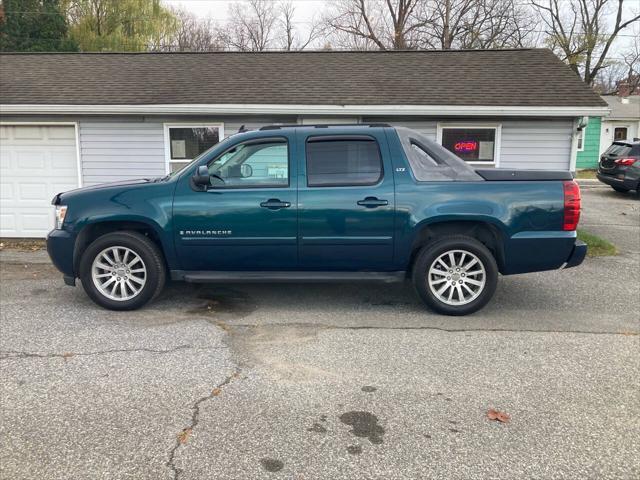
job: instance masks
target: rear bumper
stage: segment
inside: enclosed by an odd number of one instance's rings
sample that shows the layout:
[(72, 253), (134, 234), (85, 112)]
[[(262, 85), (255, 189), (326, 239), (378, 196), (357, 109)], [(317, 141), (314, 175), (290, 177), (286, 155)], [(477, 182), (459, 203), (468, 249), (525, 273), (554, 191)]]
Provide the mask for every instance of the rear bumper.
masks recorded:
[(564, 268), (569, 268), (577, 266), (581, 264), (585, 258), (588, 250), (587, 244), (580, 240), (576, 240), (575, 245), (572, 252), (567, 260), (566, 264)]
[(73, 256), (75, 241), (75, 236), (64, 230), (52, 230), (47, 236), (46, 244), (48, 254), (52, 262), (57, 269), (62, 272), (65, 278), (65, 283), (70, 284), (75, 277), (73, 266)]
[(632, 180), (625, 177), (621, 179), (615, 176), (603, 174), (598, 172), (596, 175), (599, 181), (608, 185), (617, 187), (624, 188), (631, 190), (635, 190), (638, 186), (637, 180)]

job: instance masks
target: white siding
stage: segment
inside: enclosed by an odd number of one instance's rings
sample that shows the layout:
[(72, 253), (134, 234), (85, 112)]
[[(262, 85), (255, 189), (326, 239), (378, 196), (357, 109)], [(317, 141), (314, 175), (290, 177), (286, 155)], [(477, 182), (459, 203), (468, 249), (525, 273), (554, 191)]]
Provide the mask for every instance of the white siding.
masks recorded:
[(80, 126), (80, 147), (82, 163), (83, 185), (90, 185), (107, 182), (145, 177), (155, 177), (165, 175), (164, 131), (162, 123), (132, 122), (115, 122), (81, 121)]
[(499, 167), (504, 168), (527, 169), (570, 170), (571, 142), (573, 123), (571, 119), (553, 120), (516, 120), (502, 121), (502, 136), (500, 160)]

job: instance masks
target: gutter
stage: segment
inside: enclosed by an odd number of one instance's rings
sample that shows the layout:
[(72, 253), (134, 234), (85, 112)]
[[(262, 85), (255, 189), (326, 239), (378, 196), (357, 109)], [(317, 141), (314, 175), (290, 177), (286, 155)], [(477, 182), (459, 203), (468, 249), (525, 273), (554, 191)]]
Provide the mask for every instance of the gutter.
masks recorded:
[(240, 114), (262, 115), (267, 114), (290, 115), (344, 115), (373, 116), (377, 115), (392, 116), (459, 116), (544, 117), (606, 116), (610, 111), (609, 107), (596, 106), (588, 107), (568, 107), (546, 106), (539, 107), (517, 106), (496, 106), (406, 105), (327, 105), (279, 104), (175, 104), (153, 105), (57, 105), (32, 104), (0, 104), (0, 114), (28, 114), (33, 115), (42, 114), (65, 115), (72, 114), (95, 115), (115, 114), (134, 115), (176, 114), (184, 115), (223, 114), (229, 115)]

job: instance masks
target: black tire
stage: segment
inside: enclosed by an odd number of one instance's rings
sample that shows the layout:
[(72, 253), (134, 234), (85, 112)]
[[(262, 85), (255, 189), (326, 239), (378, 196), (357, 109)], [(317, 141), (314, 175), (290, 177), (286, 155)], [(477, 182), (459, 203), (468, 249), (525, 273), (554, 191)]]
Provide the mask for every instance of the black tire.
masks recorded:
[[(83, 287), (88, 296), (98, 305), (111, 310), (133, 310), (141, 307), (159, 295), (163, 288), (166, 280), (166, 270), (162, 254), (157, 245), (144, 235), (131, 231), (120, 231), (106, 234), (98, 238), (87, 247), (81, 258), (79, 276)], [(146, 269), (146, 282), (138, 294), (131, 299), (123, 300), (114, 300), (104, 295), (96, 286), (92, 278), (92, 265), (96, 257), (107, 248), (116, 246), (127, 248), (136, 253), (142, 260)]]
[(612, 186), (612, 190), (613, 189), (617, 192), (622, 193), (626, 193), (630, 191), (631, 190), (623, 187), (616, 186)]
[[(422, 300), (428, 307), (436, 312), (447, 315), (458, 316), (470, 314), (479, 310), (486, 305), (493, 296), (497, 287), (498, 269), (495, 259), (487, 247), (475, 238), (460, 235), (443, 237), (436, 239), (421, 249), (415, 259), (412, 271), (412, 278), (415, 289)], [(436, 260), (442, 255), (454, 249), (473, 254), (484, 269), (485, 282), (483, 287), (479, 287), (476, 297), (468, 293), (471, 298), (469, 302), (458, 305), (452, 305), (440, 300), (432, 290), (428, 282), (428, 272)], [(452, 281), (466, 280), (460, 278), (461, 273), (456, 273), (456, 278), (452, 277)], [(448, 277), (440, 276), (434, 278), (440, 278), (444, 280)], [(447, 279), (442, 285), (451, 283)], [(459, 260), (462, 260), (461, 254), (457, 254)], [(473, 285), (467, 283), (473, 289), (477, 288)], [(454, 295), (457, 299), (458, 293), (454, 291)], [(466, 277), (467, 282), (472, 277)], [(451, 289), (459, 287), (448, 287)]]

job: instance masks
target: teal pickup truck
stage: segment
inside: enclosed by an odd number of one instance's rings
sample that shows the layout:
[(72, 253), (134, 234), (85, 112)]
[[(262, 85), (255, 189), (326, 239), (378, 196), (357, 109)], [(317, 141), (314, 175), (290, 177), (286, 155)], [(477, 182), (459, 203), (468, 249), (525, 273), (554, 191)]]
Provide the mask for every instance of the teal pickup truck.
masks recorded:
[(99, 185), (57, 194), (53, 200), (56, 211), (56, 227), (48, 235), (47, 246), (50, 257), (70, 286), (79, 278), (88, 296), (101, 306), (119, 311), (139, 308), (161, 293), (167, 276), (175, 280), (217, 283), (271, 281), (294, 282), (411, 281), (422, 300), (434, 311), (450, 315), (466, 315), (483, 307), (495, 293), (499, 273), (506, 275), (578, 266), (584, 259), (587, 247), (575, 237), (580, 213), (580, 191), (569, 172), (529, 171), (495, 169), (477, 170), (417, 131), (380, 124), (350, 125), (276, 125), (233, 135), (202, 154), (185, 168), (165, 177)]

